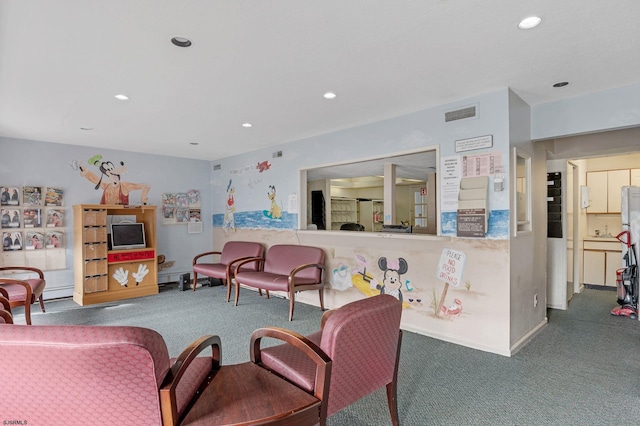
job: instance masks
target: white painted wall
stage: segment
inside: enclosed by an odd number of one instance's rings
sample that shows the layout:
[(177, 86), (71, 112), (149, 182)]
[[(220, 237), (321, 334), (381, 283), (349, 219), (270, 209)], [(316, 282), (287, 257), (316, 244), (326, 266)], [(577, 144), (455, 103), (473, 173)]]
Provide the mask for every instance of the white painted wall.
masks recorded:
[(640, 85), (622, 87), (565, 100), (543, 104), (532, 107), (532, 119), (531, 140), (541, 140), (576, 135), (640, 126)]
[[(531, 195), (532, 199), (531, 224), (531, 232), (518, 232), (517, 235), (511, 234), (510, 243), (510, 283), (506, 287), (510, 293), (510, 342), (512, 350), (516, 350), (528, 340), (534, 332), (546, 324), (546, 204), (538, 200), (546, 200), (546, 153), (543, 146), (534, 144), (530, 141), (531, 128), (530, 107), (513, 92), (509, 90), (509, 125), (510, 149), (518, 148), (531, 155)], [(512, 207), (516, 202), (514, 193), (510, 193)], [(534, 305), (534, 297), (538, 302)], [(515, 171), (512, 165), (511, 172)]]

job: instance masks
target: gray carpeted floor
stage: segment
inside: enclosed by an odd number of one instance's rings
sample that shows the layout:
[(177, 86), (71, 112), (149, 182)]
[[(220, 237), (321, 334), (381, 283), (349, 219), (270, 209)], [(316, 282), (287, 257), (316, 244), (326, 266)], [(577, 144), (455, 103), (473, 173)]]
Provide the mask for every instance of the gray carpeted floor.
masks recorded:
[[(587, 289), (572, 300), (568, 311), (549, 310), (549, 325), (531, 342), (516, 355), (510, 358), (467, 348), (408, 332), (404, 333), (399, 379), (399, 411), (402, 425), (574, 425), (640, 424), (640, 322), (611, 316), (610, 309), (615, 306), (615, 292)], [(225, 301), (225, 289), (221, 286), (182, 292), (167, 284), (158, 295), (114, 303), (80, 307), (68, 299), (46, 302), (47, 314), (42, 314), (34, 304), (33, 324), (88, 324), (145, 326), (156, 330), (165, 338), (171, 355), (175, 356), (194, 339), (205, 334), (219, 334), (223, 344), (223, 363), (230, 364), (248, 361), (249, 337), (253, 330), (262, 326), (280, 326), (305, 334), (318, 330), (321, 313), (318, 307), (297, 304), (293, 323), (287, 321), (288, 301), (276, 298), (267, 300), (250, 291), (242, 291), (239, 307)], [(385, 392), (381, 390), (331, 417), (328, 425), (390, 425)], [(22, 310), (16, 309), (16, 323), (23, 323)]]

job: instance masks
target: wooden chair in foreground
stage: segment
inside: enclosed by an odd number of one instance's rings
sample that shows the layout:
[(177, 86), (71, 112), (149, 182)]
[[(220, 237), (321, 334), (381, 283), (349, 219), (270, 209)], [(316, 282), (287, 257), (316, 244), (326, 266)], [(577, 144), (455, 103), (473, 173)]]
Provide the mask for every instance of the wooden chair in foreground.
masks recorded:
[[(217, 336), (205, 336), (194, 341), (175, 359), (170, 359), (165, 342), (157, 332), (146, 328), (118, 326), (34, 326), (2, 324), (0, 328), (0, 375), (4, 383), (25, 384), (29, 385), (0, 386), (1, 415), (8, 419), (28, 419), (29, 424), (56, 425), (107, 425), (122, 424), (145, 425), (237, 425), (241, 424), (312, 425), (320, 423), (323, 392), (328, 386), (332, 361), (312, 344), (303, 348), (317, 367), (318, 387), (317, 395), (303, 390), (252, 361), (237, 365), (221, 366), (221, 342)], [(286, 340), (296, 347), (303, 347), (304, 338), (300, 336), (299, 341), (293, 338)], [(198, 356), (209, 347), (212, 353), (207, 356)]]
[[(332, 361), (330, 382), (328, 392), (322, 399), (323, 425), (325, 419), (381, 387), (386, 387), (387, 399), (392, 425), (399, 425), (397, 402), (397, 379), (402, 333), (400, 325), (403, 304), (391, 295), (379, 295), (347, 304), (337, 309), (328, 311), (323, 316), (320, 330), (306, 337), (305, 342), (311, 347), (310, 342), (318, 346)], [(318, 382), (315, 365), (309, 360), (306, 352), (289, 343), (265, 348), (251, 347), (256, 352), (252, 355), (256, 362), (311, 393), (318, 387), (324, 384)], [(282, 338), (293, 333), (278, 328), (264, 328), (253, 333), (255, 337), (271, 337)]]
[(8, 292), (4, 288), (0, 287), (0, 324), (4, 323), (5, 324), (13, 324), (13, 319), (11, 311), (11, 306), (8, 297)]
[(31, 326), (31, 305), (38, 299), (42, 312), (45, 312), (42, 294), (46, 284), (43, 272), (39, 269), (31, 267), (15, 266), (7, 266), (5, 267), (0, 267), (0, 274), (4, 273), (33, 275), (37, 274), (37, 277), (31, 277), (23, 279), (6, 278), (0, 278), (0, 287), (4, 288), (7, 292), (11, 307), (24, 306), (25, 319), (27, 324)]
[[(195, 291), (198, 277), (198, 274), (213, 278), (222, 280), (223, 284), (227, 286), (227, 303), (230, 299), (231, 289), (230, 278), (235, 268), (236, 263), (247, 258), (257, 258), (262, 259), (264, 256), (264, 248), (261, 243), (240, 241), (228, 241), (223, 247), (222, 251), (214, 251), (202, 253), (195, 256), (193, 260), (193, 291)], [(243, 265), (243, 270), (259, 270), (262, 265), (261, 260)], [(200, 259), (206, 256), (219, 256), (219, 262), (205, 262)]]
[[(297, 245), (274, 245), (268, 249), (264, 259), (251, 258), (238, 262), (231, 281), (235, 284), (235, 305), (238, 305), (240, 289), (241, 285), (262, 290), (266, 290), (267, 298), (269, 298), (269, 291), (281, 291), (287, 293), (289, 300), (289, 322), (293, 317), (295, 298), (295, 292), (307, 290), (319, 290), (320, 309), (324, 310), (324, 283), (325, 253), (321, 248)], [(257, 261), (264, 261), (262, 270), (248, 271), (242, 268), (245, 264)]]

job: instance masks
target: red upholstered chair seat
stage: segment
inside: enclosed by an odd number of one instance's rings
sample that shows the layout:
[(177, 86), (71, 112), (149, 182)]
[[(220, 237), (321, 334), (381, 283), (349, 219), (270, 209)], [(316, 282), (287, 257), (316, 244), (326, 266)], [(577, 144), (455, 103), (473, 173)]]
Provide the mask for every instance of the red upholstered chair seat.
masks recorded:
[(290, 322), (293, 317), (294, 304), (296, 292), (307, 290), (319, 290), (320, 307), (324, 310), (324, 300), (323, 296), (324, 282), (325, 252), (321, 249), (314, 246), (286, 245), (275, 245), (269, 248), (264, 259), (264, 265), (261, 270), (253, 271), (247, 271), (243, 269), (244, 265), (257, 259), (246, 259), (237, 263), (237, 269), (233, 274), (233, 281), (236, 285), (235, 298), (235, 305), (238, 306), (240, 285), (267, 291), (267, 297), (269, 297), (269, 291), (279, 291), (286, 292), (290, 302), (289, 317)]
[[(0, 274), (9, 274), (0, 279), (0, 287), (4, 288), (8, 294), (8, 298), (12, 307), (20, 306), (24, 306), (26, 324), (31, 325), (31, 305), (38, 300), (42, 312), (45, 312), (43, 297), (43, 293), (46, 283), (43, 272), (39, 269), (31, 267), (13, 266), (8, 266), (4, 267), (0, 267)], [(19, 274), (19, 278), (13, 276), (13, 274)], [(25, 278), (22, 278), (23, 275), (29, 275)]]
[[(7, 291), (9, 295), (9, 300), (15, 301), (16, 300), (25, 300), (27, 291), (24, 286), (18, 284), (6, 283), (2, 285)], [(26, 279), (21, 281), (28, 283), (32, 290), (31, 295), (30, 304), (34, 303), (41, 295), (45, 287), (46, 283), (44, 279)]]
[[(325, 313), (321, 330), (305, 338), (316, 344), (333, 361), (328, 395), (327, 416), (330, 416), (381, 387), (386, 386), (390, 412), (393, 424), (398, 424), (397, 405), (397, 373), (401, 338), (400, 323), (402, 308), (401, 303), (391, 295), (379, 295), (347, 304), (339, 308)], [(288, 344), (283, 344), (260, 349), (259, 359), (264, 366), (310, 392), (315, 386), (315, 366), (303, 352)]]
[[(229, 279), (235, 270), (237, 262), (247, 258), (258, 258), (259, 260), (242, 265), (242, 270), (247, 271), (253, 271), (261, 269), (262, 265), (261, 259), (264, 255), (264, 248), (261, 243), (241, 241), (228, 241), (224, 246), (221, 252), (214, 251), (199, 254), (194, 257), (193, 262), (193, 270), (194, 274), (193, 289), (195, 292), (198, 276), (198, 274), (213, 278), (222, 280), (227, 287), (227, 301), (229, 301), (231, 289)], [(219, 262), (204, 262), (200, 259), (206, 256), (216, 256), (220, 257)]]
[[(52, 425), (56, 424), (75, 425), (124, 424), (147, 425), (161, 425), (163, 420), (159, 391), (172, 366), (163, 338), (155, 331), (137, 327), (61, 326), (29, 326), (0, 324), (0, 368), (3, 384), (0, 388), (0, 411), (4, 419), (28, 419), (29, 424)], [(180, 416), (212, 370), (212, 357), (197, 357), (185, 370), (181, 380), (176, 387), (176, 411)]]

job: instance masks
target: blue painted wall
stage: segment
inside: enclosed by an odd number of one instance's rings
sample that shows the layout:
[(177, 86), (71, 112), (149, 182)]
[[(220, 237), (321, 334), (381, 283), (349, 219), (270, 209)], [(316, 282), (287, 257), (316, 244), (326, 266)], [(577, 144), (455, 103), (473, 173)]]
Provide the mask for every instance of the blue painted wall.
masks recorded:
[[(86, 161), (97, 154), (102, 155), (104, 161), (111, 161), (118, 166), (121, 160), (129, 171), (122, 177), (124, 181), (150, 184), (149, 203), (158, 207), (157, 240), (159, 254), (164, 254), (167, 260), (174, 260), (175, 264), (169, 271), (191, 272), (191, 263), (194, 255), (211, 249), (211, 222), (204, 219), (204, 232), (200, 234), (188, 234), (186, 225), (161, 225), (161, 193), (166, 192), (185, 192), (191, 189), (200, 190), (202, 198), (202, 217), (211, 218), (210, 178), (212, 164), (208, 161), (186, 159), (113, 150), (4, 138), (0, 138), (0, 154), (2, 159), (0, 169), (0, 185), (13, 186), (51, 186), (64, 188), (64, 208), (68, 219), (65, 223), (66, 243), (66, 270), (47, 272), (47, 292), (45, 297), (58, 297), (71, 296), (73, 287), (73, 223), (72, 204), (99, 204), (102, 191), (94, 189), (95, 185), (83, 177), (72, 166), (74, 160), (99, 175), (98, 169)], [(140, 204), (140, 191), (134, 191), (130, 197), (130, 204)]]
[[(440, 156), (462, 155), (455, 152), (455, 140), (487, 135), (493, 135), (493, 147), (469, 152), (464, 154), (498, 153), (502, 158), (506, 177), (509, 172), (509, 121), (508, 88), (466, 99), (453, 103), (393, 118), (309, 138), (224, 159), (215, 163), (220, 165), (220, 170), (214, 171), (212, 180), (213, 224), (217, 227), (223, 226), (229, 195), (227, 189), (231, 180), (235, 209), (235, 226), (239, 228), (284, 229), (297, 229), (296, 214), (284, 215), (281, 220), (272, 220), (264, 212), (268, 213), (271, 205), (267, 195), (271, 184), (277, 189), (277, 203), (286, 213), (289, 194), (297, 194), (299, 169), (312, 167), (334, 162), (352, 161), (438, 145), (440, 149)], [(490, 227), (493, 238), (508, 238), (508, 227), (503, 220), (508, 220), (509, 202), (509, 186), (507, 181), (504, 192), (491, 193), (490, 207), (496, 214)], [(448, 123), (443, 120), (445, 112), (471, 106), (477, 107), (477, 117)], [(270, 166), (267, 170), (257, 167), (266, 160)], [(282, 150), (282, 157), (274, 159), (272, 153)]]

